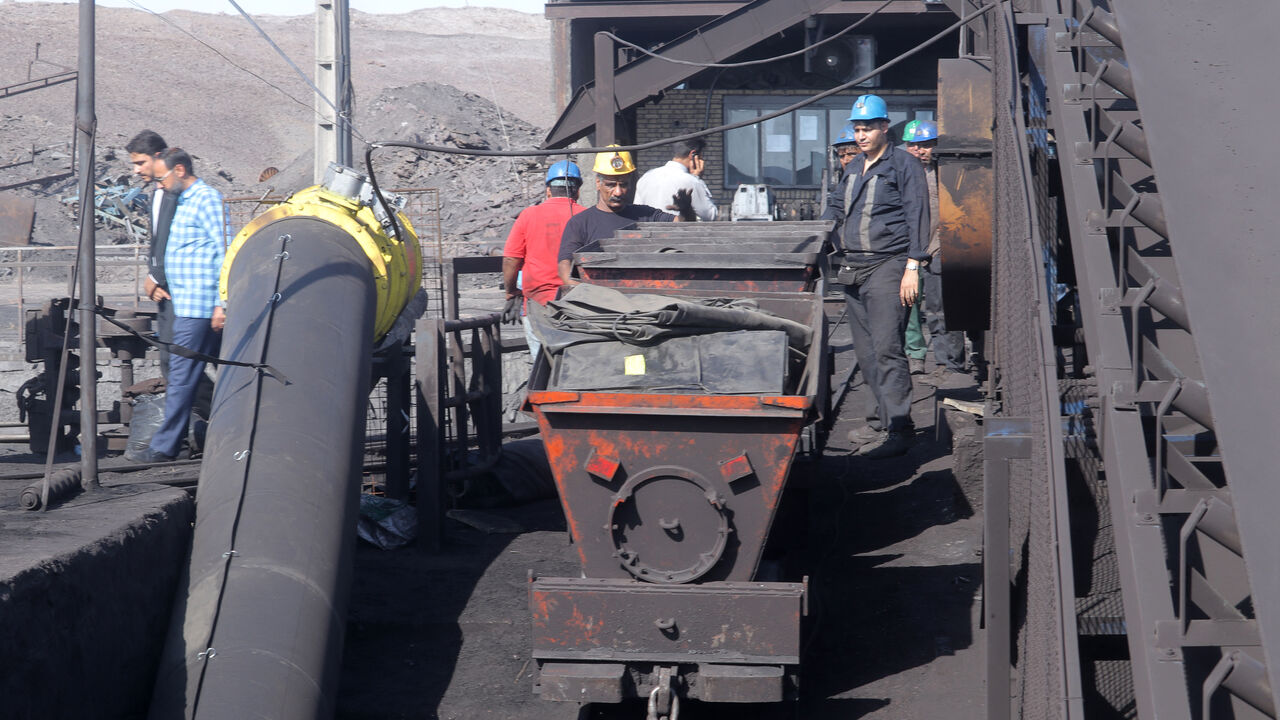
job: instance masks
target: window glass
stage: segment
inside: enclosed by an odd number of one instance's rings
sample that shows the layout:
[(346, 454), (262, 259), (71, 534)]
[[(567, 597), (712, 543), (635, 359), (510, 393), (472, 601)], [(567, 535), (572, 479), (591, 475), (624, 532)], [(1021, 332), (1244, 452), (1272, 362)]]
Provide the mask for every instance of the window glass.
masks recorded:
[[(740, 184), (766, 184), (782, 187), (815, 187), (820, 185), (829, 147), (846, 123), (852, 97), (833, 97), (786, 115), (725, 133), (725, 188), (735, 188)], [(929, 96), (896, 97), (884, 96), (889, 107), (891, 141), (900, 143), (902, 128), (912, 119), (934, 119), (936, 99)], [(780, 96), (731, 96), (725, 96), (725, 122), (732, 123), (767, 114), (792, 103), (795, 98)]]
[(796, 136), (795, 177), (794, 184), (803, 186), (820, 184), (821, 178), (821, 170), (825, 163), (825, 153), (829, 142), (828, 137), (829, 133), (825, 121), (826, 112), (822, 110), (802, 109), (796, 113)]
[[(726, 187), (736, 187), (740, 184), (759, 182), (760, 169), (759, 164), (759, 125), (753, 125), (728, 131), (725, 136), (726, 158)], [(727, 114), (727, 123), (734, 123), (759, 116), (759, 111), (754, 109), (730, 109)]]
[(828, 110), (828, 144), (834, 142), (843, 129), (844, 125), (848, 122), (849, 108), (840, 107), (842, 108)]
[(793, 118), (791, 114), (765, 121), (763, 128), (764, 146), (762, 154), (763, 164), (763, 182), (772, 185), (794, 185), (794, 172), (793, 155), (794, 141), (792, 124)]

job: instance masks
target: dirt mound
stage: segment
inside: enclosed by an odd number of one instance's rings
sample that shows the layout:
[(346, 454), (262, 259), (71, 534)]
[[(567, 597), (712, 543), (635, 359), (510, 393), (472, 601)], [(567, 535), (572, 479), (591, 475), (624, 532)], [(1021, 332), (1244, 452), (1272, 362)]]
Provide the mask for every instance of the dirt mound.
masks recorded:
[[(291, 192), (310, 184), (314, 115), (311, 90), (240, 16), (174, 11), (159, 17), (135, 9), (97, 9), (97, 177), (105, 181), (128, 172), (124, 143), (138, 130), (150, 127), (195, 156), (198, 174), (229, 196), (258, 196), (271, 187)], [(357, 131), (370, 140), (393, 138), (499, 147), (534, 147), (543, 134), (533, 126), (552, 122), (549, 23), (540, 16), (489, 8), (421, 10), (403, 15), (352, 14), (352, 65)], [(74, 132), (74, 82), (0, 99), (0, 187), (41, 177), (49, 179), (13, 191), (37, 199), (35, 242), (61, 245), (75, 239), (74, 206), (63, 201), (76, 194), (75, 179), (69, 176)], [(445, 239), (500, 236), (520, 207), (506, 208), (538, 190), (525, 188), (532, 168), (527, 162), (415, 156), (386, 150), (375, 157), (386, 186), (440, 188)], [(75, 4), (0, 3), (0, 76), (6, 85), (54, 75), (76, 65)], [(261, 16), (258, 23), (309, 76), (313, 60), (314, 24), (312, 17)], [(282, 171), (261, 184), (259, 176), (269, 166)], [(122, 240), (109, 232), (102, 242)], [(413, 84), (420, 77), (435, 81)]]

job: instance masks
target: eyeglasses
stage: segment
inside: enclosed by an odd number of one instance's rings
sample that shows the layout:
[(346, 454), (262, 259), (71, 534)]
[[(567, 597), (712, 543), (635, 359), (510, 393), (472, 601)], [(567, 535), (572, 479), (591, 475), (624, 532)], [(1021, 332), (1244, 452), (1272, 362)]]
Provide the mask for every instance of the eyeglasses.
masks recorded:
[(836, 153), (838, 158), (846, 158), (853, 157), (860, 153), (857, 151), (840, 151)]
[(174, 172), (171, 168), (170, 170), (163, 175), (159, 177), (155, 178), (154, 182), (158, 184), (162, 183), (166, 179)]

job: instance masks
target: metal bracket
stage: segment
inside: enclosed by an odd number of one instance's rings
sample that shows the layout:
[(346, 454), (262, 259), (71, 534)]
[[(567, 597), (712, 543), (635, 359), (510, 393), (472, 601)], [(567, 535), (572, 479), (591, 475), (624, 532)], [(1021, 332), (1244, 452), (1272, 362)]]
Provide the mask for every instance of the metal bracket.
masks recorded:
[(1010, 460), (1031, 457), (1034, 437), (1030, 420), (1025, 418), (991, 418), (986, 421), (983, 444), (984, 462), (983, 501), (984, 505), (983, 572), (983, 620), (987, 630), (987, 696), (989, 720), (1007, 720), (1009, 716), (1009, 701), (1011, 686), (1011, 616), (1010, 529), (1010, 503), (1009, 490), (1011, 475)]
[(657, 684), (649, 695), (646, 720), (677, 720), (679, 712), (679, 697), (675, 684), (674, 668), (665, 666), (660, 668)]

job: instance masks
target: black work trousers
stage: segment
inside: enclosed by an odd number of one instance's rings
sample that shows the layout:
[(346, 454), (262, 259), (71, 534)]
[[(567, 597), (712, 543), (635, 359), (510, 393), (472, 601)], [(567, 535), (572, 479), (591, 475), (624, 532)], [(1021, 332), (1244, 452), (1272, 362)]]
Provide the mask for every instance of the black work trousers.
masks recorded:
[[(172, 300), (161, 299), (157, 301), (156, 332), (158, 339), (163, 343), (173, 343), (173, 332), (175, 315)], [(170, 354), (166, 345), (158, 348), (161, 374), (167, 381), (169, 370), (169, 360)]]
[(920, 267), (924, 286), (924, 308), (927, 324), (931, 337), (930, 341), (935, 358), (938, 363), (953, 371), (964, 371), (966, 361), (965, 354), (964, 335), (962, 331), (946, 331), (942, 290), (941, 259), (936, 258)]
[(904, 348), (904, 335), (911, 308), (901, 305), (900, 289), (907, 258), (905, 254), (884, 262), (871, 273), (863, 283), (845, 285), (846, 301), (855, 354), (867, 385), (872, 391), (881, 423), (891, 431), (907, 431), (915, 428), (911, 416), (911, 382), (908, 361)]

